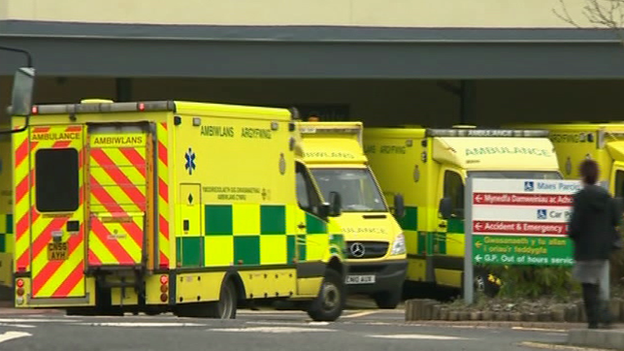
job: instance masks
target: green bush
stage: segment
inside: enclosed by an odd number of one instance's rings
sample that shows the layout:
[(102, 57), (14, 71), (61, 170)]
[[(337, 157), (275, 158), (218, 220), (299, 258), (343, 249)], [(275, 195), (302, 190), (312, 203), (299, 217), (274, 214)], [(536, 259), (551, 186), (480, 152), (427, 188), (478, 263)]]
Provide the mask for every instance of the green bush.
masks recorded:
[(562, 267), (545, 267), (523, 266), (518, 266), (514, 267), (497, 267), (491, 271), (503, 281), (499, 295), (504, 298), (524, 298), (533, 299), (546, 296), (558, 299), (565, 300), (569, 299), (573, 293), (579, 292), (580, 288), (579, 284), (573, 280), (570, 268)]

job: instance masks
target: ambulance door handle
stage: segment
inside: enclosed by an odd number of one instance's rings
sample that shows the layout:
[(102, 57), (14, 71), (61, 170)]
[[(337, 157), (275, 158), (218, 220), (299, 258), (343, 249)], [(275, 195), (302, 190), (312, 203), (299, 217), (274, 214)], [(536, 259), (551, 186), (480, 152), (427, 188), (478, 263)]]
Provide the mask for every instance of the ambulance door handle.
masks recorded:
[(302, 223), (301, 222), (298, 226), (299, 229), (305, 229), (306, 227), (306, 225)]

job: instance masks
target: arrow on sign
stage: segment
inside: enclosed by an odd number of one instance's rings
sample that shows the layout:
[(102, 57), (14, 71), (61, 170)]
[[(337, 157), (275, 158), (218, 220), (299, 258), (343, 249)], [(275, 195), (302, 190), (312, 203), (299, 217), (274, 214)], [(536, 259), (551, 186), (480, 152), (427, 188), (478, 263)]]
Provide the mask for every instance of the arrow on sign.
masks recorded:
[(481, 196), (483, 195), (477, 195), (475, 196), (475, 200), (478, 204), (479, 203), (481, 202), (483, 197)]
[(477, 241), (475, 244), (475, 245), (477, 248), (481, 248), (482, 244), (480, 241)]
[(474, 228), (478, 231), (480, 231), (482, 229), (483, 225), (482, 223), (478, 222), (474, 224)]
[(477, 262), (480, 262), (482, 259), (481, 255), (477, 255), (474, 257)]

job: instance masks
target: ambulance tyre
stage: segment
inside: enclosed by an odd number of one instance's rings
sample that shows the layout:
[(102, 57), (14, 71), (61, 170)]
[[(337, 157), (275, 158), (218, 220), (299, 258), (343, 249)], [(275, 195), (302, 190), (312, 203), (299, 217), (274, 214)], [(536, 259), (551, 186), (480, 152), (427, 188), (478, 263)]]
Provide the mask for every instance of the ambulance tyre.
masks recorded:
[(237, 291), (232, 279), (228, 279), (221, 287), (220, 297), (219, 301), (210, 303), (207, 307), (207, 318), (228, 319), (235, 319), (237, 310)]
[(309, 317), (316, 321), (336, 321), (340, 316), (345, 306), (346, 302), (345, 284), (340, 274), (331, 268), (326, 270), (325, 277), (318, 296), (310, 305), (307, 311)]
[(372, 296), (376, 303), (379, 309), (395, 309), (401, 301), (402, 290), (397, 289), (395, 290), (385, 291), (377, 293)]

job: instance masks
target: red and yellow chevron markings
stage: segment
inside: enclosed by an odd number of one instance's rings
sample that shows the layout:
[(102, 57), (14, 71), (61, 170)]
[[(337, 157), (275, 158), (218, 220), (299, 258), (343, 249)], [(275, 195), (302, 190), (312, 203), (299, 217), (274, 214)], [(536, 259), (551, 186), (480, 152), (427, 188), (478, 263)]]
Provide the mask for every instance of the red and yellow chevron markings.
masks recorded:
[[(90, 229), (88, 256), (88, 261), (90, 266), (115, 265), (138, 265), (142, 263), (144, 241), (145, 215), (147, 208), (147, 180), (148, 174), (146, 157), (147, 153), (146, 140), (144, 134), (140, 139), (142, 143), (129, 146), (111, 145), (91, 146), (89, 153)], [(96, 137), (90, 135), (91, 140)]]
[[(79, 187), (79, 207), (74, 213), (38, 213), (35, 204), (36, 181), (35, 176), (35, 153), (41, 149), (61, 149), (72, 148), (77, 150), (79, 155), (78, 172), (82, 174), (84, 163), (82, 126), (54, 126), (52, 127), (35, 127), (31, 129), (30, 140), (16, 135), (15, 167), (17, 184), (15, 198), (16, 213), (18, 220), (16, 224), (16, 244), (17, 270), (22, 272), (31, 268), (33, 297), (71, 297), (84, 295), (84, 186)], [(52, 232), (63, 232), (62, 240), (67, 244), (68, 252), (66, 259), (59, 260), (50, 258), (46, 249), (52, 241)], [(80, 221), (79, 231), (75, 233), (65, 233), (66, 225), (69, 220)], [(29, 154), (31, 158), (30, 163), (26, 159)]]
[(159, 233), (158, 237), (159, 257), (159, 268), (168, 268), (170, 260), (169, 251), (170, 240), (169, 227), (169, 191), (168, 186), (169, 180), (168, 157), (168, 135), (167, 131), (168, 127), (166, 122), (162, 122), (157, 125), (157, 150), (158, 160), (157, 168), (158, 176), (158, 223)]

